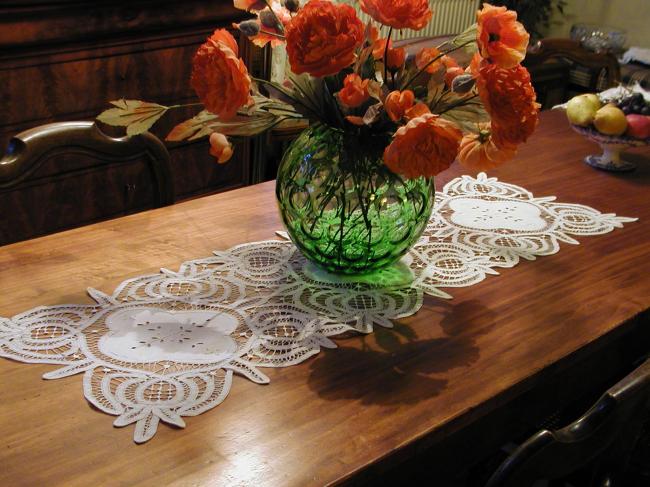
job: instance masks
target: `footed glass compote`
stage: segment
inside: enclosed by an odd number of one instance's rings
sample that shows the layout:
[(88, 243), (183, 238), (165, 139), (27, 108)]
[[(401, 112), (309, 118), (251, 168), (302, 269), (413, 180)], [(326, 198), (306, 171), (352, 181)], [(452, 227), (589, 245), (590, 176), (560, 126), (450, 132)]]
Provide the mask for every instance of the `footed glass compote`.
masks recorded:
[(602, 155), (589, 155), (584, 158), (585, 163), (595, 168), (607, 171), (618, 172), (629, 172), (635, 170), (637, 166), (633, 163), (625, 160), (621, 157), (621, 153), (625, 148), (650, 145), (650, 138), (642, 139), (632, 137), (624, 135), (618, 136), (611, 136), (600, 133), (592, 128), (572, 125), (573, 129), (587, 138), (599, 144), (603, 150)]

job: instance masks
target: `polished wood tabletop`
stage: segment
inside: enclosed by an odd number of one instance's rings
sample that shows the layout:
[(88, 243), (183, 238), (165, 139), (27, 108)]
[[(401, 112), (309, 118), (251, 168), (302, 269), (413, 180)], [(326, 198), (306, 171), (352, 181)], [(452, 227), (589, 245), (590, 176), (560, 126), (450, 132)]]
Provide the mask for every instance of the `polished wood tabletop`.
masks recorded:
[[(154, 439), (140, 446), (133, 443), (133, 427), (113, 428), (112, 418), (91, 407), (83, 397), (81, 375), (47, 382), (40, 377), (57, 366), (25, 364), (0, 358), (0, 485), (197, 485), (306, 486), (350, 481), (454, 437), (502, 411), (546, 380), (568, 378), (569, 368), (639, 326), (638, 320), (650, 307), (650, 151), (638, 148), (630, 157), (639, 164), (635, 173), (617, 174), (595, 171), (581, 161), (599, 148), (570, 129), (562, 113), (545, 112), (535, 136), (521, 148), (515, 161), (489, 174), (526, 188), (538, 196), (556, 195), (559, 201), (585, 204), (604, 212), (640, 218), (607, 235), (579, 237), (580, 245), (563, 244), (558, 254), (523, 262), (471, 287), (449, 289), (453, 300), (426, 297), (422, 310), (412, 317), (399, 320), (395, 329), (337, 340), (339, 349), (328, 350), (300, 365), (281, 369), (265, 369), (272, 383), (262, 386), (236, 376), (229, 397), (213, 411), (186, 419), (186, 430), (161, 424)], [(0, 248), (0, 316), (10, 316), (39, 305), (91, 302), (84, 290), (91, 286), (110, 293), (123, 279), (153, 272), (245, 242), (272, 238), (281, 225), (274, 199), (274, 184), (270, 182)], [(438, 188), (465, 171), (457, 165), (437, 178)], [(462, 458), (463, 448), (452, 454)]]

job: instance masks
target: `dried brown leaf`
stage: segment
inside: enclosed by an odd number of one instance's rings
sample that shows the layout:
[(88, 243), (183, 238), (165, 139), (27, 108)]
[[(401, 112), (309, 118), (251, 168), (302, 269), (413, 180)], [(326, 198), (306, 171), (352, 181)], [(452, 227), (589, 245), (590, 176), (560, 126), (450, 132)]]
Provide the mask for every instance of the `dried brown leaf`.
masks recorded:
[(194, 117), (175, 126), (170, 132), (165, 139), (167, 141), (176, 142), (186, 140), (195, 140), (200, 137), (209, 135), (210, 132), (204, 133), (205, 124), (210, 122), (218, 118), (216, 115), (206, 111), (202, 111)]
[(168, 107), (153, 103), (146, 102), (138, 100), (127, 100), (123, 99), (109, 102), (116, 108), (107, 109), (99, 115), (96, 119), (111, 126), (122, 126), (127, 128), (127, 135), (136, 135), (145, 132), (151, 128), (162, 116), (168, 109)]

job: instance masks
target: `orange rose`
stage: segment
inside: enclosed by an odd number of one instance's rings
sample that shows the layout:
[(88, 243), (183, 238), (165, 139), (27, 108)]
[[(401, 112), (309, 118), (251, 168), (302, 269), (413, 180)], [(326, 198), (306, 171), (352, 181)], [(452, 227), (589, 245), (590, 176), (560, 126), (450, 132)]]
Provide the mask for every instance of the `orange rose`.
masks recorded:
[(510, 160), (516, 155), (516, 146), (507, 144), (502, 146), (498, 145), (492, 137), (489, 124), (481, 124), (480, 131), (478, 134), (468, 134), (464, 136), (461, 142), (458, 157), (459, 162), (471, 169), (482, 171), (493, 169)]
[(386, 98), (384, 103), (385, 109), (389, 117), (392, 121), (396, 122), (402, 119), (407, 111), (413, 106), (415, 99), (413, 91), (409, 90), (402, 91), (404, 92), (396, 91), (391, 92)]
[(231, 159), (233, 154), (233, 150), (232, 146), (224, 134), (214, 132), (210, 135), (209, 139), (210, 147), (210, 154), (217, 159), (217, 163), (224, 163)]
[(535, 103), (535, 108), (530, 110), (530, 112), (522, 114), (521, 124), (504, 124), (493, 121), (492, 126), (492, 136), (496, 143), (501, 146), (512, 145), (517, 145), (525, 142), (530, 137), (537, 127), (539, 119), (538, 115), (539, 105)]
[(321, 77), (335, 74), (352, 64), (355, 59), (355, 51), (364, 41), (364, 26), (352, 6), (341, 4), (335, 4), (328, 0), (312, 0), (302, 8), (287, 27), (286, 31), (287, 51), (289, 60), (292, 70), (295, 74), (308, 73), (316, 77)]
[(384, 162), (390, 170), (410, 179), (420, 177), (433, 177), (449, 167), (457, 156), (462, 133), (457, 126), (453, 123), (433, 114), (426, 114), (412, 120), (397, 131), (393, 140), (384, 153)]
[(530, 76), (527, 70), (519, 64), (510, 69), (501, 68), (495, 64), (483, 63), (478, 71), (477, 85), (479, 94), (492, 120), (493, 138), (502, 145), (509, 144), (519, 144), (526, 141), (536, 128), (539, 116), (539, 106), (536, 102), (536, 95), (530, 81)]
[(398, 29), (403, 29), (407, 28), (415, 30), (420, 30), (425, 27), (432, 17), (432, 12), (429, 7), (428, 0), (360, 0), (360, 5), (361, 9), (375, 20), (385, 25)]
[(338, 98), (342, 105), (351, 108), (355, 108), (360, 106), (366, 102), (369, 99), (370, 95), (368, 91), (368, 86), (369, 80), (364, 80), (357, 74), (348, 74), (344, 80), (344, 87), (338, 94)]
[(207, 110), (217, 115), (224, 120), (230, 119), (236, 114), (238, 110), (248, 102), (250, 95), (251, 80), (244, 62), (238, 58), (238, 48), (235, 40), (230, 33), (223, 29), (215, 32), (198, 50), (194, 57), (190, 83)]
[(517, 22), (517, 13), (502, 6), (496, 7), (484, 2), (482, 10), (477, 12), (477, 41), (480, 54), (503, 68), (511, 68), (517, 65), (524, 59), (529, 40), (529, 35), (521, 23)]
[(211, 43), (219, 43), (224, 45), (228, 48), (238, 57), (238, 44), (234, 37), (227, 30), (223, 29), (213, 31), (215, 32), (212, 35), (204, 45)]

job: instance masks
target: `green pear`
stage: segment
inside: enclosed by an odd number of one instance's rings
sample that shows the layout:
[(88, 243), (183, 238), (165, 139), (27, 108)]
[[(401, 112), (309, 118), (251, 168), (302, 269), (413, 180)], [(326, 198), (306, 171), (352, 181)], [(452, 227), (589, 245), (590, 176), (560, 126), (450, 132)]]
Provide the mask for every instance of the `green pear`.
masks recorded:
[(582, 97), (587, 100), (591, 103), (595, 110), (599, 110), (602, 106), (602, 103), (600, 99), (597, 94), (589, 93), (591, 94), (586, 94), (580, 95), (578, 96)]
[(591, 125), (598, 110), (595, 105), (592, 99), (582, 95), (573, 98), (568, 102), (566, 110), (567, 117), (571, 124), (587, 127)]

